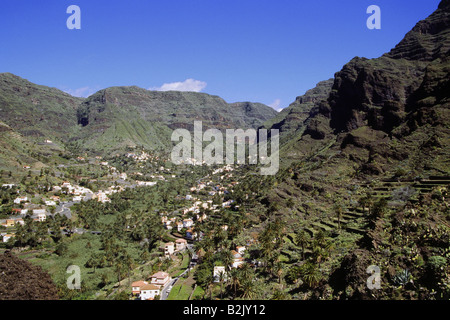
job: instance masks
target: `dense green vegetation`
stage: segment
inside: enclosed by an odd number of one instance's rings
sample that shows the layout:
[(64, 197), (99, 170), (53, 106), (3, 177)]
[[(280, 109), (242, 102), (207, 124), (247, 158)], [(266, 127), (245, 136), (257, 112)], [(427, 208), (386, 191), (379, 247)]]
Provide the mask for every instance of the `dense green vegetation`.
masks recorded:
[[(0, 189), (0, 217), (6, 221), (0, 231), (15, 234), (1, 248), (46, 269), (57, 285), (61, 299), (130, 299), (132, 281), (147, 279), (156, 271), (167, 271), (173, 278), (179, 277), (168, 299), (327, 299), (367, 299), (448, 300), (450, 296), (450, 214), (448, 189), (450, 185), (449, 70), (447, 43), (450, 7), (444, 0), (437, 11), (416, 26), (391, 52), (376, 59), (354, 58), (330, 80), (321, 82), (278, 115), (261, 104), (243, 103), (228, 104), (218, 97), (202, 94), (174, 92), (153, 92), (135, 87), (119, 87), (104, 89), (84, 100), (71, 97), (55, 89), (35, 85), (9, 74), (0, 74), (0, 99), (2, 120), (0, 124), (0, 184), (15, 184)], [(233, 165), (229, 168), (184, 165), (176, 166), (169, 162), (172, 128), (192, 128), (193, 120), (203, 120), (205, 128), (264, 128), (280, 130), (280, 170), (275, 176), (261, 176), (256, 165)], [(6, 220), (25, 209), (25, 204), (13, 202), (19, 196), (29, 196), (26, 205), (30, 210), (43, 207), (50, 212), (45, 221), (39, 222), (26, 215), (22, 224)], [(66, 284), (67, 266), (80, 266), (82, 282), (80, 290), (69, 290)], [(165, 257), (164, 244), (185, 238), (195, 248)], [(67, 186), (54, 189), (65, 182), (90, 189), (91, 198), (75, 201)], [(68, 207), (44, 204), (50, 198), (56, 199)], [(101, 190), (110, 190), (108, 201), (98, 198)], [(173, 220), (172, 229), (163, 226)], [(225, 271), (216, 275), (219, 266)], [(141, 186), (149, 181), (154, 186)]]

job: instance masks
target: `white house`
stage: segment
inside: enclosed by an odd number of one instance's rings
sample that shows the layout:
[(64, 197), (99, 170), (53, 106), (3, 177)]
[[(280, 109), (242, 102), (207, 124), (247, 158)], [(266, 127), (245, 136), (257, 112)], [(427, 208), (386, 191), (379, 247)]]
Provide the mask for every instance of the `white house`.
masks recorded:
[(140, 280), (141, 281), (136, 281), (132, 283), (132, 294), (136, 295), (141, 293), (141, 287), (148, 284), (148, 282)]
[(33, 215), (37, 215), (46, 214), (46, 209), (33, 209)]
[(169, 257), (171, 254), (172, 256), (175, 250), (175, 246), (173, 242), (168, 242), (170, 243), (166, 243), (164, 249), (165, 257)]
[(203, 220), (207, 219), (207, 216), (204, 212), (201, 217), (198, 213), (196, 216), (198, 222), (202, 222)]
[(173, 222), (175, 222), (175, 218), (168, 219), (168, 217), (166, 216), (162, 216), (161, 220), (163, 224), (165, 229), (171, 230), (173, 228), (172, 223)]
[(168, 230), (170, 230), (174, 227), (171, 225), (172, 221), (170, 220), (169, 220), (165, 222), (164, 223), (164, 227)]
[(153, 186), (157, 184), (157, 182), (141, 181), (136, 181), (137, 185), (140, 186)]
[(233, 258), (232, 267), (235, 268), (239, 267), (240, 265), (244, 263), (244, 259), (237, 251), (233, 250), (231, 251)]
[(233, 200), (229, 200), (227, 201), (222, 203), (222, 207), (227, 207), (231, 206), (231, 204), (235, 201)]
[(3, 237), (3, 241), (4, 243), (8, 242), (8, 240), (14, 237), (14, 234), (4, 234)]
[(19, 204), (23, 202), (27, 202), (28, 200), (29, 199), (25, 196), (23, 197), (19, 197), (14, 200), (15, 205), (16, 204)]
[(68, 188), (68, 189), (72, 188), (71, 184), (69, 184), (71, 183), (66, 181), (62, 183), (61, 188)]
[(219, 282), (220, 280), (220, 274), (223, 273), (223, 280), (225, 281), (227, 280), (226, 269), (225, 271), (225, 266), (216, 266), (214, 267), (213, 276), (214, 282)]
[(184, 250), (187, 246), (187, 241), (184, 239), (177, 239), (176, 242), (176, 250), (179, 251)]
[(184, 228), (188, 228), (192, 226), (193, 226), (193, 220), (191, 219), (184, 219), (183, 222), (183, 226)]
[(98, 202), (102, 202), (103, 203), (112, 201), (107, 197), (107, 195), (105, 193), (100, 190), (97, 194), (97, 198)]
[(171, 278), (169, 274), (165, 272), (160, 271), (151, 276), (151, 284), (156, 285), (154, 286), (165, 287), (171, 280)]
[(206, 185), (202, 183), (203, 184), (199, 184), (197, 187), (198, 190), (201, 190), (205, 188), (206, 186)]
[(46, 220), (46, 214), (45, 209), (39, 209), (37, 210), (33, 210), (33, 214), (32, 218), (36, 221), (42, 222)]
[(160, 287), (157, 286), (152, 284), (146, 284), (140, 288), (140, 299), (143, 300), (153, 300), (156, 296), (160, 295)]
[(240, 255), (243, 255), (246, 249), (246, 247), (244, 246), (238, 246), (237, 245), (236, 250)]

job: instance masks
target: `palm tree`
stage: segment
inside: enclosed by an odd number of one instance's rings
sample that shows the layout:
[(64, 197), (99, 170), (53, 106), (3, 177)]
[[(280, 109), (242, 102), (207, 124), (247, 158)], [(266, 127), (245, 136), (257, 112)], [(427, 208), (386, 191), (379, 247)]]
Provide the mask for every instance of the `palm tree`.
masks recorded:
[(315, 236), (315, 240), (313, 244), (313, 252), (312, 256), (315, 262), (318, 263), (319, 267), (320, 267), (321, 262), (327, 258), (328, 257), (333, 246), (333, 243), (327, 239), (326, 235), (323, 231), (319, 231)]
[(305, 257), (305, 248), (309, 243), (309, 237), (306, 231), (305, 230), (301, 230), (296, 236), (296, 244), (302, 248), (302, 258), (304, 261)]
[(316, 245), (313, 249), (313, 258), (315, 263), (318, 263), (319, 269), (320, 267), (320, 265), (323, 260), (324, 259), (328, 256), (328, 252), (326, 249), (326, 248)]
[(323, 247), (325, 246), (327, 241), (325, 232), (323, 230), (319, 230), (315, 235), (315, 241), (318, 246)]
[(358, 201), (359, 205), (360, 205), (364, 214), (365, 210), (365, 209), (367, 205), (367, 195), (363, 197), (361, 197)]
[(244, 281), (243, 280), (242, 287), (243, 291), (242, 298), (247, 299), (252, 299), (253, 295), (254, 297), (256, 287), (253, 281), (253, 279), (248, 279)]
[(359, 202), (363, 209), (363, 212), (365, 212), (365, 208), (367, 207), (369, 211), (368, 212), (369, 217), (371, 215), (371, 211), (374, 201), (375, 201), (371, 193), (369, 192), (367, 192), (365, 196), (362, 198), (361, 198)]
[(206, 286), (209, 291), (210, 299), (211, 301), (212, 299), (213, 287), (214, 281), (214, 277), (212, 272), (209, 272), (209, 274), (206, 278)]
[(131, 274), (130, 272), (133, 267), (133, 260), (129, 254), (127, 253), (126, 253), (123, 259), (124, 264), (127, 269), (129, 284), (130, 286), (131, 282)]
[(231, 284), (234, 290), (234, 298), (235, 298), (237, 293), (237, 289), (240, 284), (240, 274), (238, 269), (234, 268), (230, 270), (230, 278)]
[(223, 289), (223, 285), (224, 281), (226, 278), (226, 273), (224, 271), (220, 271), (219, 274), (219, 280), (221, 288), (220, 294), (220, 298), (222, 299)]
[(208, 289), (210, 294), (210, 299), (212, 295), (212, 292), (211, 287), (214, 281), (214, 277), (213, 273), (210, 268), (206, 265), (202, 263), (196, 271), (195, 275), (197, 283), (203, 288), (204, 292), (204, 296), (208, 294)]
[(249, 280), (253, 278), (253, 271), (248, 263), (245, 262), (239, 266), (239, 272), (243, 281)]
[(306, 262), (301, 268), (301, 272), (303, 280), (307, 285), (309, 287), (313, 289), (314, 288), (318, 285), (322, 277), (322, 275), (319, 270), (319, 269), (315, 263), (311, 262)]
[(341, 227), (341, 221), (343, 214), (344, 210), (342, 204), (340, 203), (335, 203), (335, 206), (334, 204), (333, 209), (338, 220), (338, 228), (340, 231)]
[(278, 262), (276, 262), (274, 266), (274, 270), (278, 277), (278, 283), (281, 284), (281, 282), (283, 271), (282, 264), (279, 260)]
[(121, 282), (121, 278), (123, 266), (124, 265), (120, 262), (122, 261), (117, 261), (115, 265), (115, 271), (117, 272), (118, 276), (118, 281), (119, 283)]
[(218, 225), (214, 232), (214, 244), (215, 248), (218, 248), (223, 246), (224, 245), (224, 241), (227, 237), (227, 232), (219, 226)]
[(371, 215), (370, 213), (370, 217), (374, 220), (378, 218), (383, 216), (387, 209), (387, 201), (385, 198), (381, 198), (373, 205)]
[(227, 268), (231, 265), (233, 261), (233, 257), (230, 251), (229, 250), (225, 250), (221, 252), (221, 262), (222, 260), (226, 267)]
[(98, 257), (94, 254), (92, 254), (85, 264), (85, 266), (89, 268), (93, 268), (93, 273), (95, 273), (96, 269), (99, 265), (99, 261)]
[(276, 289), (272, 296), (271, 300), (286, 300), (287, 296), (285, 292), (280, 289)]

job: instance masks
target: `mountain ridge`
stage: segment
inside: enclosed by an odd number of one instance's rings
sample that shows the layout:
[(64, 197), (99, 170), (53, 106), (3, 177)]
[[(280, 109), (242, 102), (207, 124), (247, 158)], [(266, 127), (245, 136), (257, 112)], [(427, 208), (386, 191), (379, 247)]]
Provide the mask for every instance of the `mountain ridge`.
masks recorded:
[[(428, 141), (433, 141), (438, 146), (445, 146), (448, 141), (450, 74), (449, 50), (450, 46), (450, 10), (448, 1), (442, 1), (438, 9), (427, 18), (419, 22), (392, 50), (378, 58), (371, 59), (356, 57), (343, 66), (335, 75), (332, 86), (327, 95), (309, 106), (309, 113), (300, 119), (290, 118), (288, 112), (279, 115), (276, 122), (270, 123), (269, 128), (275, 128), (286, 123), (295, 128), (303, 128), (294, 136), (287, 130), (281, 130), (281, 154), (288, 164), (293, 160), (298, 161), (327, 150), (330, 156), (340, 153), (350, 161), (349, 166), (355, 165), (368, 172), (380, 174), (392, 168), (391, 158), (397, 163), (410, 162), (407, 166), (417, 172), (421, 172), (424, 166), (423, 160), (413, 164), (410, 158), (420, 158), (417, 150)], [(448, 154), (443, 151), (430, 158), (430, 166), (438, 158)], [(438, 170), (445, 170), (445, 161), (440, 163)]]
[(141, 146), (150, 149), (165, 149), (171, 145), (170, 138), (171, 130), (178, 128), (193, 129), (194, 120), (202, 120), (205, 128), (212, 127), (220, 129), (231, 128), (256, 128), (264, 122), (277, 114), (275, 110), (261, 103), (243, 102), (228, 103), (218, 96), (205, 93), (172, 91), (152, 91), (134, 86), (119, 86), (102, 89), (86, 98), (74, 97), (58, 89), (36, 84), (10, 73), (1, 73), (0, 78), (0, 116), (3, 122), (9, 126), (31, 144), (48, 140), (64, 145), (69, 144), (89, 152), (106, 154), (129, 147)]

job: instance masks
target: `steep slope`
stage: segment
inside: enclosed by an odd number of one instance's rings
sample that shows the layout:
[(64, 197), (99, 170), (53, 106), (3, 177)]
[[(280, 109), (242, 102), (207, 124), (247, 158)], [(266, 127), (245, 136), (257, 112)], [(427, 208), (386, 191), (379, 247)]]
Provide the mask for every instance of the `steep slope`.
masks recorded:
[[(267, 129), (278, 129), (280, 132), (280, 153), (284, 164), (286, 165), (304, 155), (305, 151), (309, 148), (304, 141), (300, 144), (298, 143), (301, 139), (308, 125), (311, 121), (311, 116), (314, 110), (324, 103), (330, 94), (334, 79), (330, 79), (318, 83), (315, 88), (307, 91), (304, 95), (297, 97), (295, 101), (289, 105), (289, 107), (284, 109), (275, 117), (265, 122), (263, 127)], [(308, 153), (312, 152), (309, 149)]]
[(57, 89), (34, 84), (24, 79), (9, 73), (2, 73), (0, 76), (0, 119), (24, 136), (40, 141), (47, 139), (65, 141), (67, 134), (72, 128), (76, 126), (76, 108), (84, 99), (73, 97)]
[(261, 123), (277, 114), (275, 110), (262, 104), (247, 103), (236, 103), (228, 104), (222, 98), (202, 93), (169, 91), (169, 92), (150, 91), (133, 86), (134, 87), (115, 87), (102, 90), (93, 95), (81, 104), (77, 111), (77, 122), (82, 127), (77, 134), (84, 146), (104, 150), (120, 149), (129, 146), (141, 145), (152, 149), (170, 146), (170, 137), (172, 130), (179, 128), (193, 129), (194, 121), (198, 120), (203, 121), (203, 129), (212, 128), (220, 129), (229, 128), (243, 128), (258, 127)]
[(4, 123), (5, 122), (0, 121), (0, 170), (9, 171), (12, 169), (18, 169), (21, 165), (30, 163), (35, 160), (28, 156), (29, 147), (28, 147), (30, 143), (25, 140), (19, 133), (14, 131), (11, 127)]
[(219, 97), (202, 93), (188, 92), (166, 92), (150, 91), (136, 87), (115, 87), (104, 89), (85, 99), (73, 97), (57, 89), (34, 84), (10, 73), (2, 73), (0, 77), (0, 118), (7, 132), (16, 132), (11, 139), (4, 134), (3, 142), (10, 141), (11, 145), (5, 147), (4, 151), (9, 150), (1, 167), (20, 166), (21, 161), (15, 163), (11, 157), (16, 154), (20, 158), (26, 158), (33, 152), (25, 147), (20, 147), (20, 151), (15, 149), (14, 136), (20, 136), (25, 146), (50, 140), (63, 148), (69, 142), (72, 146), (77, 145), (79, 150), (86, 150), (95, 153), (108, 153), (114, 150), (123, 150), (128, 146), (143, 146), (150, 149), (165, 149), (171, 144), (170, 137), (173, 129), (180, 128), (192, 129), (195, 120), (203, 121), (204, 128), (257, 128), (265, 121), (275, 116), (277, 112), (271, 108), (262, 104), (247, 102), (228, 103)]
[[(449, 42), (450, 10), (448, 1), (442, 1), (437, 10), (425, 20), (419, 22), (393, 50), (377, 59), (354, 58), (336, 73), (332, 87), (327, 98), (315, 103), (307, 116), (294, 121), (295, 126), (306, 126), (300, 138), (294, 137), (296, 148), (288, 147), (281, 157), (287, 159), (309, 157), (320, 152), (323, 157), (325, 150), (331, 156), (341, 153), (350, 162), (342, 165), (352, 166), (356, 163), (365, 173), (382, 173), (401, 166), (412, 173), (420, 173), (425, 167), (434, 168), (435, 173), (448, 171), (448, 152), (445, 147), (449, 145), (449, 102), (450, 82)], [(289, 124), (290, 113), (272, 127)], [(433, 154), (424, 151), (434, 149)], [(283, 143), (292, 145), (292, 140)], [(424, 154), (430, 157), (425, 159)]]
[[(34, 84), (24, 79), (9, 73), (1, 73), (0, 78), (0, 170), (25, 173), (24, 166), (29, 166), (33, 170), (38, 170), (57, 159), (64, 150), (64, 145), (68, 140), (68, 134), (76, 129), (76, 109), (83, 99), (73, 97), (57, 89)], [(43, 143), (49, 139), (52, 143)]]
[(297, 97), (295, 101), (286, 108), (281, 111), (275, 118), (271, 119), (264, 124), (265, 128), (279, 129), (282, 135), (284, 136), (296, 131), (303, 126), (304, 122), (308, 118), (313, 107), (323, 100), (326, 100), (331, 90), (333, 83), (333, 79), (329, 79), (318, 83), (315, 88), (307, 91), (304, 95)]
[(237, 102), (229, 104), (230, 108), (234, 110), (237, 118), (241, 117), (242, 128), (247, 127), (256, 128), (269, 119), (272, 119), (279, 114), (273, 109), (265, 105), (260, 103), (244, 102)]
[[(318, 264), (320, 283), (309, 288), (303, 285), (297, 286), (291, 292), (305, 299), (448, 299), (449, 233), (450, 122), (449, 53), (450, 1), (445, 0), (430, 17), (418, 23), (392, 51), (376, 59), (354, 58), (335, 74), (331, 90), (326, 98), (315, 103), (306, 118), (297, 120), (294, 125), (304, 128), (299, 135), (283, 140), (280, 152), (280, 161), (284, 164), (278, 175), (259, 187), (263, 191), (258, 200), (267, 210), (262, 220), (280, 217), (286, 224), (285, 234), (301, 236), (298, 241), (310, 243), (304, 259), (291, 259), (293, 267), (286, 272), (295, 271), (296, 265)], [(371, 264), (380, 267), (381, 290), (369, 290), (367, 269)], [(284, 245), (282, 252), (305, 254), (305, 250), (292, 250), (292, 242)], [(315, 247), (324, 235), (329, 243)], [(276, 123), (288, 122), (286, 111), (283, 119), (277, 119)], [(304, 281), (310, 274), (302, 276), (302, 269), (296, 275)], [(325, 248), (326, 258), (316, 252)]]

